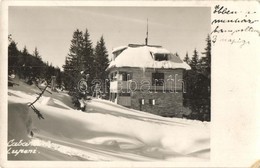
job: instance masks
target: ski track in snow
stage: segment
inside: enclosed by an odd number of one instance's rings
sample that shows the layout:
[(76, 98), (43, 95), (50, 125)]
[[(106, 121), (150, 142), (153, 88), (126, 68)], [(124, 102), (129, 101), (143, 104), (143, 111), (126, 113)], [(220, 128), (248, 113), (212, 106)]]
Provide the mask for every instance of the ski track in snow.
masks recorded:
[[(20, 82), (19, 86), (8, 89), (8, 120), (10, 124), (8, 126), (8, 139), (24, 139), (39, 147), (40, 152), (32, 158), (26, 158), (29, 160), (53, 160), (51, 159), (66, 160), (70, 159), (79, 160), (106, 161), (117, 161), (121, 160), (136, 161), (156, 161), (160, 160), (181, 161), (208, 161), (210, 150), (209, 129), (210, 125), (208, 122), (204, 122), (175, 118), (166, 118), (124, 107), (105, 100), (95, 99), (87, 102), (87, 112), (82, 112), (78, 110), (74, 110), (70, 98), (65, 92), (53, 93), (54, 94), (45, 93), (35, 105), (38, 110), (43, 114), (45, 120), (39, 120), (32, 110), (27, 107), (27, 104), (35, 99), (38, 91), (36, 87), (27, 85)], [(31, 130), (34, 134), (33, 138), (27, 137)], [(20, 158), (10, 157), (15, 160)]]

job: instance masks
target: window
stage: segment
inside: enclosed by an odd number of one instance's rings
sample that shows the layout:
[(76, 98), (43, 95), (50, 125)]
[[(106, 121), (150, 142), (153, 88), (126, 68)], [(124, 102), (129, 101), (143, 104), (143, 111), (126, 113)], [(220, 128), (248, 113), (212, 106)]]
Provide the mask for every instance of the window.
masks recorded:
[(127, 72), (120, 72), (120, 73), (122, 76), (122, 81), (127, 81), (132, 79), (132, 74)]
[(114, 81), (114, 73), (111, 73), (110, 76), (110, 80), (113, 81)]
[(164, 73), (152, 73), (152, 85), (155, 86), (163, 86), (164, 84)]
[(158, 54), (159, 53), (155, 54), (154, 53), (154, 57), (155, 61), (167, 61), (168, 59), (168, 54), (160, 54), (162, 53)]
[(155, 99), (149, 99), (149, 104), (151, 105), (155, 105)]
[(144, 99), (139, 99), (139, 104), (144, 105)]
[(112, 81), (116, 81), (118, 76), (117, 77), (117, 72), (113, 72), (111, 76), (112, 77)]

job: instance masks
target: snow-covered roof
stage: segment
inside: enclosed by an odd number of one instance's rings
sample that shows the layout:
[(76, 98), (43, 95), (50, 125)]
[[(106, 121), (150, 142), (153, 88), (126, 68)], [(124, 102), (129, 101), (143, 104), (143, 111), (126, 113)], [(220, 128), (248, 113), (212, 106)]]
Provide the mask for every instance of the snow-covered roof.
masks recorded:
[[(151, 68), (156, 68), (175, 69), (179, 68), (184, 69), (191, 69), (189, 65), (181, 60), (180, 58), (172, 54), (167, 50), (159, 46), (149, 46), (145, 45), (133, 46), (135, 47), (128, 45), (130, 46), (123, 46), (113, 50), (113, 53), (117, 51), (123, 50), (115, 59), (110, 62), (110, 64), (107, 69), (109, 69), (113, 67), (130, 67)], [(156, 61), (153, 57), (154, 57), (154, 54), (167, 54), (170, 56), (169, 60), (160, 61)]]
[(126, 46), (120, 46), (112, 49), (112, 53), (122, 50), (128, 47)]

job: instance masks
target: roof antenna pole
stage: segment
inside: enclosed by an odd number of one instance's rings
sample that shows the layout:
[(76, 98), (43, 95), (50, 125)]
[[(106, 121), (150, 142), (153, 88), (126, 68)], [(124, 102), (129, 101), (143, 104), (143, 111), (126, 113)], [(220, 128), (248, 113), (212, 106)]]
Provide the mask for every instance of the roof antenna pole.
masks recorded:
[(147, 19), (147, 29), (145, 41), (145, 45), (148, 45), (148, 17)]

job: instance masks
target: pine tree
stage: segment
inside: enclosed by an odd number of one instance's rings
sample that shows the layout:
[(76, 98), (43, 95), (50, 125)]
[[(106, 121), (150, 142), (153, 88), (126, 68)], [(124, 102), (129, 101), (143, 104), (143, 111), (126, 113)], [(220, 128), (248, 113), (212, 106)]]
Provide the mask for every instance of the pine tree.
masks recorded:
[(56, 83), (57, 87), (61, 88), (62, 79), (61, 75), (62, 77), (62, 75), (61, 71), (59, 67), (56, 67), (55, 70), (55, 74), (54, 74), (56, 77)]
[(208, 76), (210, 77), (211, 69), (211, 40), (209, 35), (208, 34), (206, 41), (206, 45), (205, 52), (203, 52), (201, 53), (205, 56), (201, 58), (202, 65), (205, 69), (204, 73)]
[(22, 67), (21, 68), (22, 72), (22, 76), (25, 80), (26, 78), (28, 79), (31, 75), (30, 66), (29, 53), (25, 45), (21, 54), (23, 56), (21, 57), (20, 57), (19, 61)]
[(49, 83), (51, 80), (52, 76), (56, 75), (55, 74), (55, 68), (52, 64), (51, 62), (49, 66), (49, 64), (47, 61), (46, 71), (45, 78)]
[(78, 108), (79, 104), (78, 100), (81, 94), (78, 88), (78, 83), (82, 77), (80, 72), (85, 70), (85, 66), (86, 56), (86, 46), (85, 38), (83, 37), (83, 33), (77, 29), (73, 34), (73, 37), (71, 41), (71, 44), (68, 56), (66, 57), (65, 64), (63, 67), (64, 69), (64, 80), (65, 78), (64, 82), (65, 88), (69, 90), (69, 93), (72, 97), (72, 101), (74, 105)]
[(179, 57), (179, 53), (178, 55), (177, 51), (174, 55), (177, 57)]
[(19, 54), (20, 54), (18, 49), (17, 48), (17, 43), (15, 41), (11, 40), (9, 45), (8, 48), (8, 73), (14, 73), (12, 72), (16, 73), (18, 70), (18, 58)]
[[(187, 93), (184, 94), (184, 105), (188, 106), (192, 111), (191, 118), (195, 119), (204, 120), (210, 121), (210, 76), (211, 70), (210, 72), (211, 52), (211, 44), (209, 36), (208, 36), (206, 40), (207, 44), (207, 45), (205, 49), (205, 52), (201, 53), (206, 56), (199, 58), (198, 57), (198, 53), (196, 49), (195, 48), (194, 53), (189, 65), (193, 68), (192, 69), (184, 73), (184, 79), (186, 83), (186, 87)], [(185, 60), (188, 60), (188, 56), (187, 59), (185, 56)]]
[(68, 55), (71, 59), (71, 62), (74, 69), (76, 71), (79, 73), (82, 69), (82, 65), (83, 49), (84, 41), (83, 37), (83, 33), (77, 29), (74, 33), (73, 35), (73, 39), (71, 41), (70, 51)]
[(82, 69), (85, 73), (90, 75), (89, 80), (90, 82), (94, 77), (93, 73), (94, 71), (95, 70), (93, 65), (94, 61), (94, 57), (92, 43), (90, 39), (90, 35), (89, 34), (88, 29), (86, 29), (84, 34), (83, 45), (83, 50), (82, 59), (83, 65)]
[(80, 72), (82, 69), (82, 62), (83, 44), (83, 33), (77, 29), (73, 34), (73, 37), (71, 41), (71, 44), (68, 56), (66, 58), (65, 65), (63, 66), (67, 81), (66, 79), (64, 82), (65, 84), (71, 92), (73, 92), (75, 91), (74, 87), (76, 86), (78, 79), (79, 81)]
[(32, 63), (32, 67), (33, 75), (34, 80), (36, 80), (36, 78), (44, 78), (43, 74), (44, 70), (44, 66), (42, 60), (42, 59), (36, 46), (35, 49), (33, 52), (33, 54), (31, 58)]
[(108, 67), (109, 63), (108, 57), (108, 53), (106, 48), (105, 43), (103, 36), (102, 35), (100, 39), (97, 43), (95, 49), (94, 66), (95, 64), (95, 78), (97, 79), (102, 83), (101, 90), (104, 93), (105, 90), (107, 90), (109, 89), (104, 87), (108, 87), (108, 84), (104, 82), (108, 82), (106, 81), (107, 75), (106, 68)]
[(34, 55), (37, 59), (42, 60), (42, 59), (36, 46), (35, 49), (33, 53), (33, 57)]
[(95, 61), (94, 59), (95, 64), (96, 78), (99, 79), (105, 80), (107, 76), (106, 71), (105, 71), (108, 66), (109, 62), (108, 57), (108, 53), (105, 44), (103, 35), (97, 43), (95, 49)]
[(13, 40), (12, 38), (12, 34), (9, 34), (8, 36), (8, 40), (9, 44), (8, 42), (9, 46), (10, 44)]
[(27, 56), (28, 54), (29, 56), (29, 53), (26, 46), (24, 46), (22, 53), (22, 54)]
[(51, 76), (56, 75), (56, 73), (55, 69), (52, 65), (48, 63), (44, 63), (42, 60), (38, 50), (37, 47), (35, 49), (33, 53), (34, 54), (30, 54), (25, 45), (22, 51), (19, 51), (17, 47), (17, 43), (11, 38), (10, 34), (8, 37), (9, 42), (8, 51), (8, 67), (9, 73), (14, 73), (20, 77), (21, 78), (26, 80), (27, 84), (33, 84), (34, 80), (35, 82), (37, 78), (43, 78), (50, 81), (51, 77)]
[(201, 58), (201, 71), (202, 73), (204, 78), (200, 82), (201, 90), (201, 94), (204, 101), (204, 103), (203, 116), (205, 120), (210, 120), (210, 115), (211, 111), (210, 109), (211, 89), (211, 40), (209, 34), (206, 39), (206, 45), (205, 52), (201, 53), (205, 56)]
[(71, 58), (67, 56), (65, 59), (65, 65), (61, 66), (63, 67), (63, 72), (64, 72), (63, 76), (63, 80), (65, 89), (70, 90), (70, 88), (73, 84), (72, 80), (72, 76), (71, 76), (73, 69)]
[(187, 63), (188, 64), (190, 64), (191, 61), (188, 55), (188, 53), (187, 51), (183, 61)]
[(192, 69), (193, 70), (197, 71), (199, 69), (198, 65), (199, 67), (199, 58), (197, 50), (195, 49), (191, 60), (190, 63), (190, 65)]

